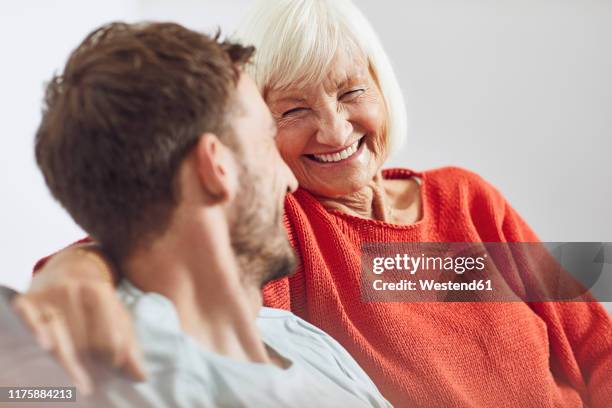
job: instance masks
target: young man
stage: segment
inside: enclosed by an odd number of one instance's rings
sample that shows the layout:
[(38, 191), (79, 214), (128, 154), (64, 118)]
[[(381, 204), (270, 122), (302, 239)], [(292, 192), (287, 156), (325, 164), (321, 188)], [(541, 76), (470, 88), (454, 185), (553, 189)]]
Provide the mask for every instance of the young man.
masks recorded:
[(277, 128), (253, 81), (241, 71), (254, 49), (226, 43), (169, 23), (134, 25), (115, 23), (96, 30), (72, 53), (62, 74), (51, 81), (47, 91), (45, 113), (36, 137), (36, 158), (52, 193), (75, 219), (109, 254), (122, 279), (117, 292), (130, 311), (143, 352), (149, 381), (136, 384), (114, 375), (97, 385), (91, 401), (100, 406), (228, 406), (271, 407), (310, 406), (349, 407), (389, 405), (350, 355), (328, 335), (288, 312), (262, 307), (261, 287), (269, 281), (292, 273), (296, 259), (283, 227), (283, 207), (285, 192), (295, 190), (297, 182), (278, 154), (274, 140)]

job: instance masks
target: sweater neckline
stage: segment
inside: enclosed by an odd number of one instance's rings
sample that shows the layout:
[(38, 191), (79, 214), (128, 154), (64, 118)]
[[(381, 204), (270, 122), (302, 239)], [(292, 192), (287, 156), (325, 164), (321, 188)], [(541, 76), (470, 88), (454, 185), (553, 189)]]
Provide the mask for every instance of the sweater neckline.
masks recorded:
[(354, 224), (362, 224), (371, 227), (378, 227), (386, 229), (409, 230), (419, 228), (429, 220), (429, 205), (427, 201), (428, 194), (425, 192), (428, 187), (428, 182), (426, 172), (417, 172), (409, 169), (399, 168), (390, 168), (382, 171), (383, 179), (408, 179), (413, 177), (417, 177), (421, 179), (419, 192), (421, 200), (422, 217), (417, 221), (410, 224), (396, 224), (384, 221), (369, 219), (345, 213), (339, 210), (331, 210), (327, 209), (307, 191), (299, 188), (296, 193), (308, 200), (315, 209), (323, 216), (331, 216), (344, 219)]

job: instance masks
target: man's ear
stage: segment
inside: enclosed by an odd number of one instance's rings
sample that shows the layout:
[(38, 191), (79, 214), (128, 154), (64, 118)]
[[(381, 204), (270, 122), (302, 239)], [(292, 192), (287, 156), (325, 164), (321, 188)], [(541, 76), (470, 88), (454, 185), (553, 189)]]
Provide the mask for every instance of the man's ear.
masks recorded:
[(237, 193), (238, 183), (238, 178), (237, 165), (234, 155), (230, 149), (220, 141), (216, 135), (211, 133), (204, 133), (199, 139), (194, 149), (197, 172), (201, 186), (211, 197), (215, 201), (228, 201), (233, 199)]

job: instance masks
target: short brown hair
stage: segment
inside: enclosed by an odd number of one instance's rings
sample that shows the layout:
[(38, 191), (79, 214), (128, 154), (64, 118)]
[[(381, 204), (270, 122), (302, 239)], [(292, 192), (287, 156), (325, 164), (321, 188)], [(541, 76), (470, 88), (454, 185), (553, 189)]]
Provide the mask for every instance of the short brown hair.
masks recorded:
[(203, 133), (212, 132), (221, 137), (231, 133), (225, 115), (231, 110), (232, 96), (240, 75), (240, 69), (250, 58), (255, 49), (219, 40), (219, 33), (212, 37), (192, 31), (173, 23), (149, 23), (137, 24), (111, 23), (95, 30), (72, 53), (61, 75), (55, 76), (47, 86), (42, 121), (36, 135), (35, 153), (37, 162), (53, 195), (67, 210), (76, 222), (104, 247), (116, 263), (129, 253), (136, 241), (141, 242), (166, 228), (179, 194), (175, 179), (179, 165)]

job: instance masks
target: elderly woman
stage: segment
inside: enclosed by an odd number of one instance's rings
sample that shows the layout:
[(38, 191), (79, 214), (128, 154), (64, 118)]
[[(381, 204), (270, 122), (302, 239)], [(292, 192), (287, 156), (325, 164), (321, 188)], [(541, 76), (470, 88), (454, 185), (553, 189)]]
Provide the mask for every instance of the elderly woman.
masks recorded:
[[(300, 189), (286, 200), (288, 234), (302, 261), (294, 276), (270, 284), (264, 290), (265, 305), (288, 309), (333, 335), (356, 359), (395, 406), (452, 406), (456, 407), (517, 406), (557, 407), (608, 406), (612, 388), (612, 325), (606, 312), (596, 303), (483, 303), (363, 302), (360, 292), (361, 244), (383, 242), (533, 242), (538, 238), (496, 189), (471, 172), (452, 167), (420, 172), (403, 169), (380, 170), (388, 155), (400, 145), (406, 133), (406, 120), (401, 92), (388, 59), (368, 21), (348, 0), (278, 0), (258, 2), (236, 35), (240, 40), (256, 46), (256, 57), (249, 73), (254, 77), (278, 125), (277, 148), (300, 182)], [(99, 322), (97, 339), (76, 341), (79, 347), (109, 354), (116, 364), (138, 371), (132, 354), (133, 346), (127, 318), (113, 320), (110, 312), (125, 315), (105, 285), (91, 285), (110, 274), (101, 254), (92, 249), (71, 247), (51, 259), (34, 280), (31, 292), (27, 296), (32, 314), (53, 307), (70, 316), (71, 333), (87, 319)], [(87, 285), (89, 296), (96, 297), (99, 307), (75, 314), (79, 301), (61, 299), (62, 288)], [(64, 352), (65, 366), (76, 366)]]

